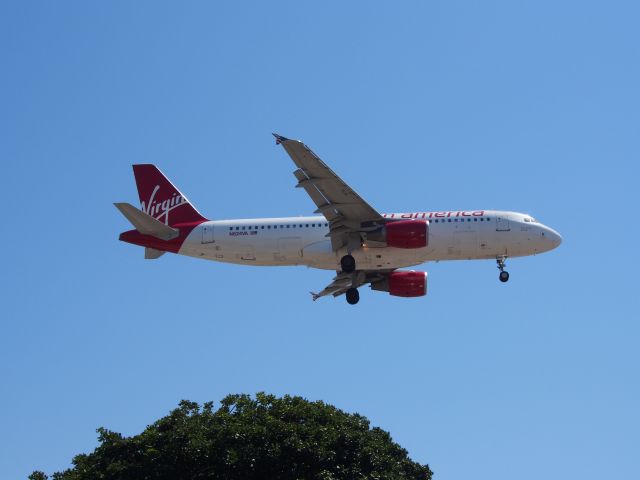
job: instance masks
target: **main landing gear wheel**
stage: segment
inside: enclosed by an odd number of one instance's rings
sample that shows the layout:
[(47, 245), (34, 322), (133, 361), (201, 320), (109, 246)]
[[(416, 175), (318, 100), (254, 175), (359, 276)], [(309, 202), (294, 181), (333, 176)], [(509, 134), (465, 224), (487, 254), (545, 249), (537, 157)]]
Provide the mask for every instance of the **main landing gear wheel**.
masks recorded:
[(340, 262), (342, 271), (346, 273), (350, 273), (354, 272), (356, 268), (356, 264), (355, 260), (353, 256), (349, 254), (346, 255), (342, 257)]
[(505, 268), (506, 256), (500, 256), (496, 259), (498, 266), (499, 271), (500, 269), (499, 280), (504, 283), (508, 281), (509, 279), (509, 273), (503, 269)]
[(359, 293), (357, 289), (355, 288), (349, 288), (346, 292), (346, 298), (347, 302), (351, 305), (354, 305), (358, 303), (359, 299)]

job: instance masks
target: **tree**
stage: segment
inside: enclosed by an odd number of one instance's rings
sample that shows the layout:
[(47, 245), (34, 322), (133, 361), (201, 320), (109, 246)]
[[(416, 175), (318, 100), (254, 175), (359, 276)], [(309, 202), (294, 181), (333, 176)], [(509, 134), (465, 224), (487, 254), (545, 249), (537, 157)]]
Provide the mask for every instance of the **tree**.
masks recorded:
[(30, 476), (29, 474), (28, 480), (47, 480), (48, 478), (43, 472), (39, 471), (34, 471)]
[[(234, 480), (273, 479), (277, 480), (310, 479), (318, 480), (367, 479), (409, 479), (431, 480), (432, 473), (428, 466), (417, 463), (408, 458), (407, 451), (392, 441), (389, 433), (370, 425), (366, 418), (357, 414), (349, 414), (320, 401), (311, 402), (299, 397), (285, 396), (281, 398), (259, 392), (254, 399), (247, 395), (230, 395), (223, 399), (219, 408), (214, 411), (212, 402), (202, 405), (184, 400), (167, 416), (155, 422), (138, 435), (128, 437), (102, 428), (98, 429), (100, 445), (91, 453), (77, 455), (73, 460), (73, 468), (52, 475), (53, 480), (174, 480), (217, 479)], [(47, 479), (41, 472), (34, 472), (30, 479)]]

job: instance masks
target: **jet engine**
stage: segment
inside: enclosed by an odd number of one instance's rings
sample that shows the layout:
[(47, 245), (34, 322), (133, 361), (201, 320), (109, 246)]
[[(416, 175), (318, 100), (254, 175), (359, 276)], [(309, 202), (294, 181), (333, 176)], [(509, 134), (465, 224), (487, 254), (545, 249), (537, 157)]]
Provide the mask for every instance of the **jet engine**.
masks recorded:
[(379, 231), (368, 233), (367, 239), (372, 241), (386, 243), (387, 246), (405, 249), (413, 249), (426, 247), (428, 243), (428, 222), (424, 220), (400, 220), (387, 222)]
[(390, 273), (383, 279), (371, 284), (372, 290), (385, 291), (394, 296), (407, 297), (417, 297), (426, 295), (427, 291), (427, 272), (415, 271), (395, 271)]

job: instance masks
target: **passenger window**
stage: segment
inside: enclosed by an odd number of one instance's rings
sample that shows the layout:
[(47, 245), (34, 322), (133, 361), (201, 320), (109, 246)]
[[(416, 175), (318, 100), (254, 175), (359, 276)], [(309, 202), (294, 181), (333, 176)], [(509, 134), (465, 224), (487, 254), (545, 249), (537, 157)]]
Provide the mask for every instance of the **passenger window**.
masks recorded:
[(324, 226), (327, 227), (328, 225), (328, 223), (325, 223)]
[(230, 231), (233, 230), (233, 227), (230, 227), (229, 229)]
[(306, 228), (310, 227), (309, 226), (309, 224), (306, 224)]
[(449, 224), (451, 221), (451, 219), (448, 219)]
[(478, 219), (477, 218), (473, 218), (475, 219), (473, 220), (477, 222)]

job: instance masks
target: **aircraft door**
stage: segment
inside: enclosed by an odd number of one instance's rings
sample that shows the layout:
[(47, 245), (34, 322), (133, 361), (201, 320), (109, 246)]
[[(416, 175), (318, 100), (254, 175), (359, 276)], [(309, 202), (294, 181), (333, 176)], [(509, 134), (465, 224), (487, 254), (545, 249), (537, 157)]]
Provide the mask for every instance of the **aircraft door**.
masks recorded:
[(205, 224), (203, 227), (202, 234), (202, 244), (204, 244), (215, 243), (214, 236), (214, 226)]
[(510, 231), (510, 223), (508, 219), (503, 217), (498, 216), (496, 219), (496, 231)]

